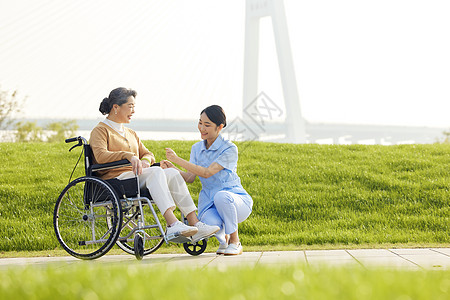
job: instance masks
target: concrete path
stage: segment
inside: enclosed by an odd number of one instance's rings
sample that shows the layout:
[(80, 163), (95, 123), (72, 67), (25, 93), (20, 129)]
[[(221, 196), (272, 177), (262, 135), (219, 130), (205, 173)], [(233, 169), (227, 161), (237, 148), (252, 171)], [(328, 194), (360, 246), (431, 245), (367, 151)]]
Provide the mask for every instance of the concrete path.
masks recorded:
[[(365, 268), (371, 268), (375, 267), (414, 270), (426, 269), (441, 270), (450, 270), (450, 248), (422, 248), (420, 249), (365, 249), (343, 250), (320, 250), (245, 252), (238, 256), (220, 256), (213, 253), (207, 253), (197, 256), (192, 256), (188, 254), (150, 254), (137, 263), (153, 265), (161, 265), (184, 268), (188, 267), (195, 268), (225, 268), (233, 266), (258, 266), (262, 265), (273, 266), (285, 266), (295, 264), (306, 264), (312, 266), (359, 266)], [(24, 258), (0, 258), (0, 269), (21, 265), (36, 265), (57, 264), (61, 265), (83, 263), (83, 261), (70, 257), (46, 257)], [(95, 263), (112, 263), (117, 264), (137, 262), (133, 255), (106, 255), (96, 260), (90, 262)]]

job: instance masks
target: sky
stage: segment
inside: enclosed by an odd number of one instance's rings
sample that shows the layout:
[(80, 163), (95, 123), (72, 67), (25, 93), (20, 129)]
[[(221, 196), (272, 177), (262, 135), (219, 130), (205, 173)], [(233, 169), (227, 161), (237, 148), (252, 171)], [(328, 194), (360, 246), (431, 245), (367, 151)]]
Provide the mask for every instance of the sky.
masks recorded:
[[(123, 86), (137, 90), (135, 119), (196, 119), (203, 108), (214, 103), (223, 106), (229, 119), (242, 114), (245, 13), (245, 0), (128, 0), (40, 0), (0, 0), (0, 89), (5, 90), (18, 90), (20, 96), (26, 97), (22, 117), (30, 118), (79, 119), (102, 118), (98, 108), (101, 101), (114, 88)], [(302, 115), (307, 122), (328, 123), (450, 127), (450, 1), (446, 0), (314, 0), (285, 0), (284, 3)], [(259, 91), (269, 96), (281, 109), (285, 110), (272, 28), (272, 19), (261, 18), (260, 37)]]

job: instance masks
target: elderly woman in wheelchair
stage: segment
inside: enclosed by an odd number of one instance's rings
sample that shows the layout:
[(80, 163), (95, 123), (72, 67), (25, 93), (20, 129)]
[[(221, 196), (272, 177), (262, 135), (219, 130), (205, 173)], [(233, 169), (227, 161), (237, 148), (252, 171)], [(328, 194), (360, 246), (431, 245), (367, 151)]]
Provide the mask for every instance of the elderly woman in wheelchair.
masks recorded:
[[(159, 248), (163, 241), (184, 243), (185, 251), (196, 256), (206, 249), (206, 239), (219, 231), (219, 227), (207, 225), (199, 221), (196, 214), (197, 210), (184, 180), (177, 170), (160, 168), (153, 155), (142, 143), (134, 131), (122, 125), (129, 122), (134, 112), (136, 92), (125, 88), (118, 88), (111, 91), (108, 98), (103, 99), (98, 110), (107, 117), (92, 130), (90, 138), (90, 145), (81, 137), (66, 140), (66, 142), (78, 140), (78, 146), (84, 145), (86, 176), (72, 181), (62, 192), (55, 207), (54, 224), (56, 235), (63, 248), (73, 256), (84, 259), (91, 259), (99, 257), (109, 251), (115, 243), (126, 252), (133, 254), (139, 259)], [(167, 230), (164, 234), (160, 221), (153, 208), (154, 203), (160, 210), (167, 225)], [(187, 224), (178, 220), (174, 213), (175, 206), (178, 206)], [(84, 200), (79, 203), (75, 203), (77, 195)]]

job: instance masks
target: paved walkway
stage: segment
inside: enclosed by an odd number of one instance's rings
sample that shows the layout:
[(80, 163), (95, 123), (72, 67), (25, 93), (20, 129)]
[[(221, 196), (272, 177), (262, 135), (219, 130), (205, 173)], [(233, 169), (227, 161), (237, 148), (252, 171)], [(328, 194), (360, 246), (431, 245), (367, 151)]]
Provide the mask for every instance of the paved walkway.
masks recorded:
[[(379, 267), (396, 268), (412, 270), (428, 269), (441, 270), (450, 270), (450, 248), (423, 248), (419, 249), (365, 249), (343, 250), (321, 250), (246, 252), (239, 256), (220, 256), (213, 253), (207, 253), (197, 256), (192, 256), (188, 254), (151, 254), (145, 257), (140, 263), (154, 265), (163, 265), (175, 267), (210, 268), (225, 268), (229, 266), (255, 266), (259, 265), (282, 266), (291, 265), (296, 263), (314, 266), (340, 266), (344, 265), (359, 266), (366, 268)], [(65, 264), (74, 264), (79, 263), (83, 261), (70, 257), (46, 257), (24, 258), (0, 258), (0, 268), (6, 268), (10, 266), (25, 265), (40, 265), (52, 263)], [(92, 262), (99, 263), (128, 263), (136, 260), (132, 255), (106, 255)]]

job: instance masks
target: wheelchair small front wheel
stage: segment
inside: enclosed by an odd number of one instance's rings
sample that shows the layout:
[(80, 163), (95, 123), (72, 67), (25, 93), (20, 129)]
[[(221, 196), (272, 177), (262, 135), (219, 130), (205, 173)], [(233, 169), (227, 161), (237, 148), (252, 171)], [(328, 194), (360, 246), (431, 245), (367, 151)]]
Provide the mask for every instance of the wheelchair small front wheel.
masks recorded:
[(53, 221), (55, 233), (58, 240), (62, 247), (70, 254), (75, 257), (82, 259), (94, 259), (100, 257), (108, 252), (115, 243), (120, 233), (120, 225), (122, 222), (122, 213), (118, 199), (111, 187), (102, 180), (95, 177), (81, 177), (69, 183), (64, 189), (58, 198), (54, 210)]
[(191, 255), (196, 256), (201, 254), (206, 250), (207, 244), (207, 240), (205, 239), (194, 243), (186, 242), (188, 243), (183, 243), (183, 246), (186, 252)]
[[(156, 226), (148, 226), (145, 228), (141, 229), (142, 236), (145, 237), (144, 242), (144, 256), (154, 252), (165, 242), (164, 237)], [(140, 213), (139, 206), (135, 206), (123, 215), (121, 234), (122, 238), (133, 233), (134, 229), (138, 227), (138, 220), (142, 217)], [(143, 203), (143, 218), (145, 225), (156, 225), (158, 221), (164, 228), (165, 224), (165, 220), (161, 215), (157, 215), (158, 220), (156, 220), (151, 209), (147, 203)], [(123, 241), (119, 235), (117, 242), (118, 247), (127, 253), (135, 256), (135, 249), (133, 240), (130, 241), (124, 240)]]
[(142, 259), (144, 255), (144, 242), (142, 236), (138, 234), (136, 234), (134, 240), (134, 254), (135, 252), (136, 259), (141, 260), (143, 260)]

